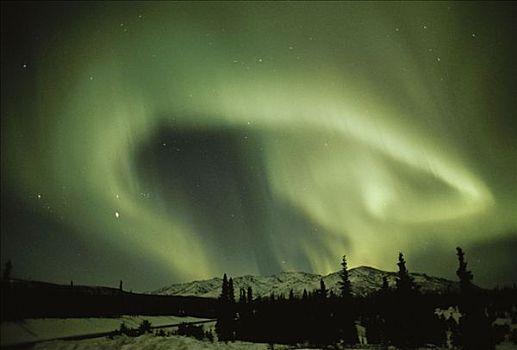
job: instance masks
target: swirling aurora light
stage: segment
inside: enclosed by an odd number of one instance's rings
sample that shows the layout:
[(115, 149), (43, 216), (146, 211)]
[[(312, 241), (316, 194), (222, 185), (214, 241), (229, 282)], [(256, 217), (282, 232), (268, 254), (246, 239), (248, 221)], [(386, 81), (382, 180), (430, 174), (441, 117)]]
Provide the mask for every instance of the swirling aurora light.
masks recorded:
[[(67, 227), (95, 245), (123, 246), (127, 254), (137, 251), (175, 280), (209, 277), (223, 273), (268, 273), (283, 270), (309, 270), (324, 274), (336, 270), (340, 255), (346, 252), (352, 265), (367, 264), (390, 270), (398, 250), (416, 254), (437, 248), (439, 255), (459, 244), (472, 244), (500, 238), (515, 242), (516, 212), (516, 186), (511, 186), (517, 167), (506, 162), (517, 157), (515, 142), (505, 135), (515, 134), (515, 123), (494, 142), (501, 125), (508, 125), (506, 117), (488, 102), (493, 97), (483, 84), (498, 56), (506, 54), (506, 39), (495, 53), (488, 52), (489, 39), (498, 33), (487, 25), (495, 18), (467, 18), (478, 10), (471, 5), (441, 3), (431, 4), (307, 4), (140, 3), (130, 7), (115, 3), (84, 5), (64, 31), (50, 30), (45, 42), (19, 74), (30, 75), (31, 92), (15, 91), (2, 106), (2, 193), (7, 187), (24, 206), (42, 215), (58, 218), (63, 228), (60, 238), (66, 243)], [(158, 150), (171, 153), (170, 141), (183, 134), (208, 136), (207, 159), (192, 158), (192, 169), (176, 169), (175, 156), (164, 156), (168, 164), (141, 161)], [(222, 195), (218, 199), (183, 185), (188, 174), (207, 183), (220, 176), (229, 182), (240, 175), (217, 167), (235, 163), (254, 178), (212, 193)], [(198, 211), (200, 200), (221, 208), (222, 219)], [(214, 142), (236, 151), (238, 160), (208, 150)], [(16, 235), (1, 229), (7, 253), (17, 256), (8, 247)], [(474, 156), (470, 153), (473, 144), (488, 148)], [(127, 277), (137, 287), (144, 288), (138, 277)], [(499, 104), (510, 106), (509, 99), (499, 95)], [(508, 169), (491, 176), (489, 170), (504, 167)], [(157, 279), (145, 280), (156, 285), (170, 282)], [(466, 60), (474, 52), (480, 55), (477, 60)], [(36, 265), (40, 258), (32, 256), (30, 264)], [(446, 267), (428, 267), (442, 273)], [(16, 64), (14, 56), (2, 61)], [(103, 282), (91, 275), (89, 281)]]

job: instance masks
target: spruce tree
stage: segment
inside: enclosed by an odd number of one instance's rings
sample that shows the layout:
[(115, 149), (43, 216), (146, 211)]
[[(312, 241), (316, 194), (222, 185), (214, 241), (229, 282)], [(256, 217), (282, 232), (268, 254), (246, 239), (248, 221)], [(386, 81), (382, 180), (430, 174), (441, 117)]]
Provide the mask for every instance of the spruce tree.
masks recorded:
[(251, 304), (252, 300), (253, 302), (253, 298), (252, 287), (250, 286), (248, 286), (247, 296), (247, 300), (248, 304)]
[(320, 279), (320, 285), (319, 294), (322, 299), (328, 298), (327, 297), (327, 290), (324, 282), (323, 279)]
[(383, 276), (382, 280), (383, 280), (381, 288), (381, 290), (383, 293), (387, 293), (389, 290), (389, 285), (388, 280), (386, 276)]
[(231, 304), (235, 303), (235, 299), (234, 288), (233, 279), (231, 278), (229, 279), (228, 292), (228, 300)]
[(471, 291), (472, 285), (473, 275), (471, 271), (467, 270), (467, 264), (465, 260), (465, 255), (463, 251), (460, 247), (456, 247), (459, 264), (459, 266), (456, 273), (459, 278), (460, 282), (460, 288), (462, 293), (467, 293)]
[(388, 343), (386, 321), (392, 316), (389, 314), (390, 308), (389, 309), (390, 301), (390, 291), (389, 284), (387, 276), (382, 276), (382, 284), (380, 289), (375, 297), (376, 301), (373, 307), (377, 314), (369, 320), (369, 324), (367, 326), (367, 334), (368, 340), (369, 342), (371, 337), (372, 342), (377, 342), (387, 346)]
[(219, 305), (217, 321), (215, 328), (218, 335), (219, 340), (225, 341), (232, 340), (234, 336), (235, 320), (234, 300), (233, 285), (233, 281), (231, 278), (228, 282), (227, 274), (224, 274), (223, 279), (221, 290), (221, 294), (219, 298), (220, 302)]
[(346, 255), (343, 255), (341, 265), (341, 270), (339, 274), (340, 277), (339, 286), (342, 298), (347, 298), (351, 297), (351, 284), (349, 279), (349, 275), (347, 266)]
[(224, 302), (229, 300), (229, 286), (227, 276), (228, 275), (224, 274), (223, 279), (220, 297), (219, 296), (220, 300)]
[(473, 277), (472, 272), (467, 269), (467, 264), (463, 250), (459, 247), (456, 247), (459, 265), (456, 273), (460, 280), (460, 286), (461, 300), (459, 304), (459, 308), (461, 315), (455, 339), (456, 344), (465, 350), (472, 350), (483, 349), (490, 350), (495, 348), (492, 325), (486, 313), (486, 306), (482, 301), (477, 290), (472, 283)]
[(338, 282), (340, 298), (337, 302), (339, 306), (334, 312), (337, 323), (330, 332), (332, 333), (332, 337), (336, 339), (340, 339), (347, 344), (355, 344), (357, 341), (357, 336), (354, 322), (356, 315), (356, 311), (353, 298), (352, 297), (351, 284), (347, 264), (346, 255), (342, 255), (341, 268), (339, 275), (340, 279)]
[(395, 345), (404, 348), (408, 348), (416, 346), (418, 341), (417, 338), (419, 318), (418, 303), (416, 299), (416, 288), (412, 279), (406, 267), (406, 263), (403, 254), (399, 253), (397, 265), (399, 269), (396, 279), (396, 288), (393, 301), (389, 306), (387, 325), (390, 341)]
[(399, 292), (405, 294), (410, 293), (416, 289), (416, 286), (406, 267), (406, 263), (403, 254), (399, 252), (398, 262), (397, 264), (399, 268), (397, 279), (396, 278), (397, 289)]

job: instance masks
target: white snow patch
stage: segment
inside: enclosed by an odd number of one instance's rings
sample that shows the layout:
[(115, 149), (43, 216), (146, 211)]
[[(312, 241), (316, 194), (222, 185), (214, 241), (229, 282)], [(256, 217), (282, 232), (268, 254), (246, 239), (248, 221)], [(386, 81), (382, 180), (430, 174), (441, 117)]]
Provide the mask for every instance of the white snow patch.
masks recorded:
[(517, 350), (517, 344), (516, 344), (509, 342), (504, 342), (500, 344), (499, 343), (496, 347), (496, 350)]
[[(322, 350), (318, 349), (275, 344), (273, 345), (262, 343), (254, 343), (237, 341), (233, 342), (218, 342), (200, 341), (193, 338), (178, 336), (170, 336), (162, 337), (149, 334), (134, 338), (123, 336), (118, 336), (112, 339), (107, 338), (103, 338), (75, 341), (54, 341), (37, 344), (33, 349), (38, 350), (92, 350), (96, 349), (105, 350), (119, 349), (128, 350), (159, 350), (164, 349), (187, 350), (264, 350), (272, 349), (279, 350)], [(348, 349), (361, 350), (368, 350), (377, 349), (377, 347), (365, 345)], [(516, 348), (498, 347), (497, 350), (511, 350)], [(389, 350), (396, 350), (396, 348), (390, 346)], [(419, 348), (419, 350), (426, 350), (426, 348)], [(435, 350), (439, 350), (441, 348), (431, 348)]]
[(63, 318), (29, 319), (13, 322), (2, 322), (0, 325), (0, 345), (3, 346), (73, 336), (93, 334), (113, 331), (119, 328), (123, 321), (129, 328), (136, 328), (141, 324), (144, 319), (149, 321), (153, 327), (157, 326), (187, 322), (202, 321), (206, 319), (191, 317), (167, 316), (122, 316), (111, 318)]
[[(173, 349), (180, 350), (194, 349), (199, 350), (266, 350), (270, 348), (268, 344), (243, 342), (238, 341), (225, 343), (223, 342), (216, 342), (200, 341), (193, 338), (178, 336), (171, 336), (163, 337), (151, 335), (144, 335), (139, 337), (134, 338), (123, 336), (115, 337), (114, 339), (104, 338), (76, 341), (54, 341), (37, 344), (34, 348), (36, 350), (69, 350), (91, 350), (98, 349), (103, 350), (118, 349), (131, 350), (135, 349), (146, 350)], [(292, 347), (279, 345), (275, 345), (273, 349), (280, 350), (292, 349)]]

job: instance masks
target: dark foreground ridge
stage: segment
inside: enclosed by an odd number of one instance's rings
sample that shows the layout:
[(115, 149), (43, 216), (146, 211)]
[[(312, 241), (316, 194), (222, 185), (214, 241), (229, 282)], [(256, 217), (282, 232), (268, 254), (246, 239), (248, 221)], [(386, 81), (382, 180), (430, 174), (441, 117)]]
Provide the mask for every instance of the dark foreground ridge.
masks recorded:
[(44, 282), (13, 279), (2, 279), (1, 284), (1, 321), (14, 320), (27, 318), (58, 317), (108, 317), (127, 314), (152, 315), (188, 315), (207, 318), (215, 317), (216, 299), (189, 296), (165, 296), (134, 293), (115, 288), (95, 286), (67, 285), (54, 284)]
[[(13, 279), (8, 268), (1, 282), (1, 321), (34, 318), (108, 317), (126, 315), (186, 315), (209, 319), (216, 319), (215, 332), (219, 341), (231, 341), (238, 340), (263, 343), (304, 344), (322, 347), (373, 344), (409, 349), (430, 345), (440, 347), (452, 344), (464, 350), (493, 350), (498, 342), (511, 340), (517, 342), (517, 331), (507, 325), (502, 325), (497, 320), (517, 320), (517, 291), (516, 287), (491, 290), (481, 289), (473, 284), (473, 273), (468, 270), (464, 252), (457, 247), (458, 267), (456, 271), (459, 283), (418, 273), (409, 273), (403, 253), (398, 256), (398, 272), (387, 272), (369, 267), (361, 267), (348, 270), (345, 255), (342, 259), (340, 271), (324, 276), (300, 272), (285, 272), (265, 277), (247, 276), (232, 278), (228, 276), (173, 286), (161, 293), (188, 294), (176, 295), (141, 294), (124, 291), (122, 281), (118, 288), (54, 284)], [(178, 326), (178, 334), (205, 337), (202, 326), (190, 325), (182, 328)], [(124, 332), (122, 325), (119, 333), (132, 335), (132, 331)], [(145, 332), (153, 332), (148, 321)], [(205, 296), (187, 295), (191, 293)]]

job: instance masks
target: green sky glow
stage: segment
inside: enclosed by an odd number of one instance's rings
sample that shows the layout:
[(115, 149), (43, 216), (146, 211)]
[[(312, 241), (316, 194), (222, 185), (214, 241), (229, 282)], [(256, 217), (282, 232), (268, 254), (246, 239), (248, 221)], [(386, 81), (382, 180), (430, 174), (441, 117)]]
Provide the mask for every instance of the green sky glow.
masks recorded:
[[(2, 255), (18, 256), (24, 274), (57, 280), (75, 278), (66, 266), (50, 273), (43, 267), (50, 258), (91, 272), (83, 282), (100, 283), (123, 276), (135, 288), (144, 289), (176, 281), (211, 277), (227, 271), (233, 274), (271, 273), (280, 270), (308, 270), (320, 273), (336, 271), (342, 254), (347, 253), (350, 265), (370, 265), (393, 271), (399, 249), (407, 254), (409, 268), (452, 277), (455, 271), (454, 247), (464, 245), (478, 279), (487, 284), (511, 282), (516, 275), (490, 278), (489, 269), (513, 270), (517, 233), (517, 139), (514, 104), (515, 74), (511, 13), (500, 4), (439, 3), (160, 3), (75, 4), (75, 11), (58, 26), (34, 15), (46, 30), (30, 47), (31, 56), (23, 58), (24, 49), (2, 55), (2, 106), (2, 188), (32, 214), (60, 222), (52, 237), (57, 243), (35, 243), (22, 253), (16, 242), (24, 235), (11, 226), (2, 228)], [(115, 248), (157, 268), (156, 277), (138, 277), (120, 267), (113, 267), (100, 277), (77, 256), (71, 262), (51, 247), (66, 245), (72, 234), (93, 249), (99, 245)], [(171, 149), (170, 139), (184, 135), (210, 135), (207, 144), (225, 144), (224, 149), (238, 154), (239, 171), (217, 170), (235, 161), (213, 151), (202, 161), (197, 155), (180, 164), (174, 161), (182, 155), (164, 156), (158, 164), (149, 159), (159, 151), (182, 154), (184, 148)], [(214, 185), (225, 183), (215, 199), (185, 185), (189, 176)], [(26, 23), (31, 39), (39, 29)], [(46, 14), (57, 10), (50, 5), (40, 5)], [(14, 35), (11, 30), (2, 30), (3, 41)], [(5, 7), (2, 11), (18, 14), (19, 9)], [(230, 146), (219, 138), (230, 133)], [(198, 200), (208, 203), (199, 211)], [(214, 207), (221, 217), (208, 213)]]

